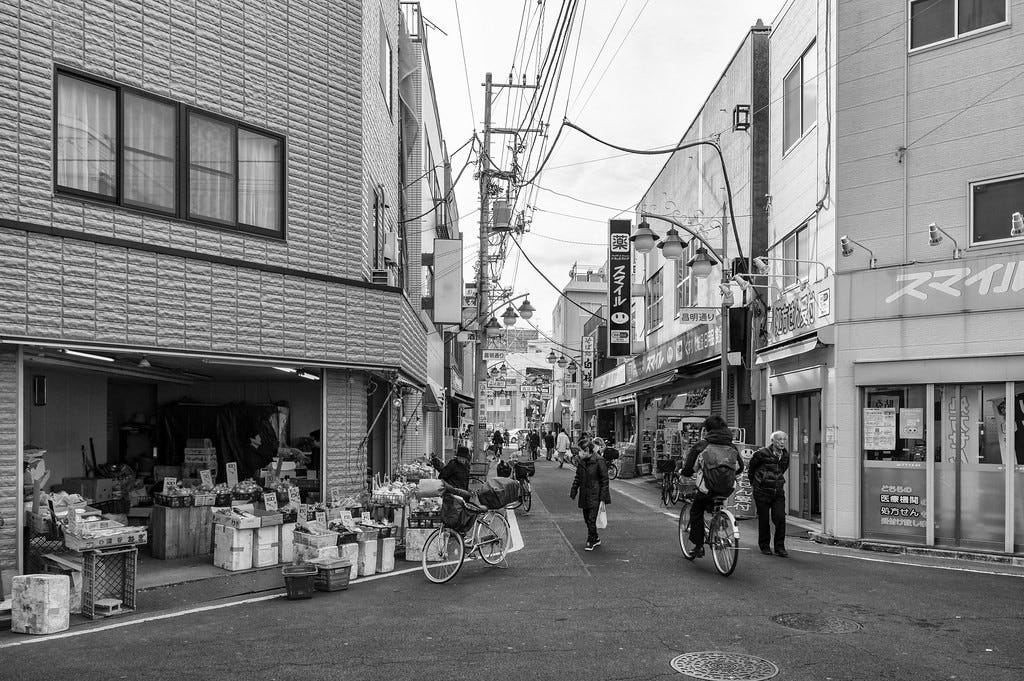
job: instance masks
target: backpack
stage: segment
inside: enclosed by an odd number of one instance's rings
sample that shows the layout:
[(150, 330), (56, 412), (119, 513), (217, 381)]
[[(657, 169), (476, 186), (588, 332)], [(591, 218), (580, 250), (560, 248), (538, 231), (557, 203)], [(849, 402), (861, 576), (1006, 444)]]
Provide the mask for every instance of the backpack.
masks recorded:
[(706, 487), (708, 493), (715, 496), (728, 496), (732, 494), (735, 488), (737, 468), (736, 462), (737, 458), (736, 450), (728, 445), (709, 443), (698, 457), (698, 467), (701, 477), (698, 481), (698, 487)]
[(503, 460), (498, 463), (496, 470), (497, 476), (506, 478), (511, 476), (512, 471), (511, 467), (508, 463)]

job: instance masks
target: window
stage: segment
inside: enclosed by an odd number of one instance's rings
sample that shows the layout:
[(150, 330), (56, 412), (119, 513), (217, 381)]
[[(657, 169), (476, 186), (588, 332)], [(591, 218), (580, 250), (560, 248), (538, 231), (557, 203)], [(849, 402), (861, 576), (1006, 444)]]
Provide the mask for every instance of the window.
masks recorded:
[[(284, 227), (284, 140), (217, 116), (208, 115), (139, 91), (67, 73), (58, 73), (56, 80), (57, 97), (55, 163), (56, 190), (102, 199), (126, 206), (180, 218), (213, 223), (245, 231), (281, 235)], [(179, 121), (184, 121), (184, 128), (179, 135)]]
[(650, 331), (661, 325), (663, 321), (663, 311), (662, 307), (664, 290), (664, 284), (663, 280), (664, 268), (660, 268), (648, 281), (647, 288), (647, 304), (646, 308), (647, 316), (647, 330)]
[(950, 40), (972, 33), (1007, 23), (1007, 0), (912, 0), (910, 4), (910, 48), (914, 49)]
[(1011, 217), (1014, 212), (1024, 213), (1024, 174), (1012, 178), (971, 184), (971, 195), (972, 239), (974, 243), (997, 241), (1011, 238)]
[(379, 42), (380, 52), (379, 58), (380, 72), (379, 77), (381, 89), (384, 96), (389, 114), (393, 109), (393, 57), (392, 48), (387, 30), (387, 24), (382, 13), (381, 13), (380, 22), (380, 38)]
[(816, 121), (817, 105), (817, 78), (815, 45), (813, 42), (786, 75), (783, 84), (783, 149), (788, 151)]
[(694, 257), (696, 250), (696, 239), (690, 242), (683, 256), (676, 264), (676, 315), (684, 308), (691, 307), (697, 305), (697, 277), (693, 274), (693, 270), (685, 264)]
[(784, 238), (780, 244), (781, 248), (782, 270), (784, 278), (783, 286), (789, 286), (798, 281), (808, 281), (810, 273), (810, 231), (809, 226), (805, 224)]

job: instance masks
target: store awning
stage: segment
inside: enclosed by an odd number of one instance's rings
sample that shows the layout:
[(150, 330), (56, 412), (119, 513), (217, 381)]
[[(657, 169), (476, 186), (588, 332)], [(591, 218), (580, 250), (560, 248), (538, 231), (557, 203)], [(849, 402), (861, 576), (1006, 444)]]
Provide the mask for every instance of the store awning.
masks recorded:
[(623, 398), (670, 383), (677, 378), (677, 374), (674, 370), (620, 386), (613, 389), (594, 395), (595, 404), (598, 408), (623, 403)]
[(444, 403), (444, 389), (435, 381), (427, 377), (427, 385), (423, 392), (423, 405), (425, 411), (442, 411)]
[(475, 403), (474, 397), (471, 395), (467, 395), (451, 389), (451, 395), (450, 397), (453, 402), (460, 403), (472, 407)]
[(755, 365), (763, 365), (791, 357), (808, 352), (825, 344), (821, 344), (816, 334), (807, 339), (779, 347), (763, 349), (759, 351)]

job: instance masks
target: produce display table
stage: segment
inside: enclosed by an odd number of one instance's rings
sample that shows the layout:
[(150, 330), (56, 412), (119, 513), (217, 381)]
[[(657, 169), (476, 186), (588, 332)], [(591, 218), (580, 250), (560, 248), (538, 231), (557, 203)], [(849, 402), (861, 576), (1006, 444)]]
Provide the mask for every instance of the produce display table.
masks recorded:
[(211, 554), (213, 550), (212, 545), (213, 506), (194, 506), (177, 508), (155, 505), (152, 509), (149, 525), (153, 558), (171, 559)]

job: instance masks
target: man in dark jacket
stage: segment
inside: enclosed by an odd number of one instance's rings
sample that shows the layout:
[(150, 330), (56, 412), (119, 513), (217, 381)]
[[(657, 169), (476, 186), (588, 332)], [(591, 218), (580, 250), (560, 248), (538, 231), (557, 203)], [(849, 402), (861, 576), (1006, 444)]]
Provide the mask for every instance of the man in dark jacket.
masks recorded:
[(788, 435), (781, 431), (771, 433), (770, 444), (755, 451), (750, 459), (748, 477), (751, 483), (755, 505), (758, 517), (758, 542), (761, 552), (766, 555), (772, 555), (769, 519), (774, 525), (774, 554), (784, 558), (789, 555), (785, 547), (786, 525), (785, 474), (789, 466), (790, 455), (786, 447)]
[(553, 430), (549, 430), (544, 437), (544, 443), (546, 451), (546, 459), (551, 462), (554, 451), (555, 445), (555, 435)]
[(717, 415), (712, 415), (704, 420), (705, 436), (690, 449), (682, 470), (682, 476), (689, 477), (697, 473), (697, 490), (690, 511), (690, 539), (694, 545), (694, 557), (702, 557), (704, 553), (704, 513), (713, 506), (715, 496), (727, 496), (733, 490), (714, 489), (714, 485), (708, 474), (719, 466), (726, 466), (734, 469), (733, 481), (744, 470), (743, 462), (738, 450), (733, 444), (732, 434), (723, 418)]
[(603, 458), (594, 454), (594, 447), (590, 441), (584, 441), (580, 447), (580, 459), (570, 491), (570, 498), (575, 499), (579, 496), (578, 507), (582, 510), (588, 533), (585, 550), (591, 551), (601, 544), (596, 524), (601, 501), (610, 505), (609, 479), (606, 463)]
[(531, 430), (528, 437), (531, 459), (535, 461), (539, 457), (540, 437), (538, 430)]

